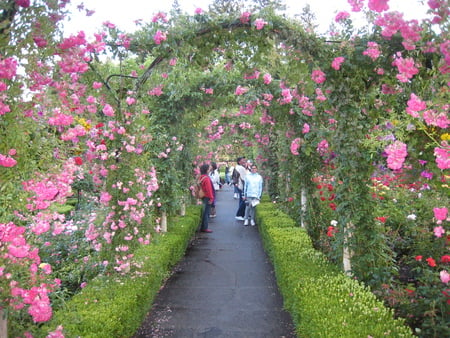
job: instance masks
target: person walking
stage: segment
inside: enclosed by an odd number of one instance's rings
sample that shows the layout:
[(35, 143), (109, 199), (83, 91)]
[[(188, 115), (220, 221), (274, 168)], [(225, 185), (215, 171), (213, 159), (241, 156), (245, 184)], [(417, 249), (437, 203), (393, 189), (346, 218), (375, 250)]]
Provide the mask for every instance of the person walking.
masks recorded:
[(255, 226), (255, 207), (260, 201), (263, 189), (263, 179), (261, 175), (257, 171), (257, 164), (251, 164), (250, 169), (250, 173), (246, 176), (245, 180), (243, 197), (245, 205), (246, 205), (244, 219), (244, 226), (249, 225), (249, 221), (252, 226)]
[(211, 206), (210, 214), (210, 218), (212, 218), (216, 217), (216, 206), (215, 202), (217, 193), (220, 189), (220, 176), (218, 170), (217, 164), (215, 162), (211, 162), (209, 176), (211, 180), (213, 185), (213, 189), (214, 201)]
[(209, 168), (210, 167), (207, 163), (200, 166), (200, 176), (198, 179), (198, 181), (201, 185), (203, 191), (204, 191), (205, 195), (202, 199), (202, 215), (200, 227), (200, 232), (210, 233), (213, 231), (208, 228), (208, 223), (210, 214), (211, 206), (214, 202), (214, 194), (213, 185), (210, 178), (208, 174)]
[(247, 173), (247, 171), (245, 167), (246, 161), (245, 157), (239, 157), (237, 160), (237, 164), (235, 168), (234, 182), (238, 195), (239, 203), (235, 218), (238, 220), (244, 220), (245, 210), (246, 205), (243, 199), (244, 185), (245, 180)]

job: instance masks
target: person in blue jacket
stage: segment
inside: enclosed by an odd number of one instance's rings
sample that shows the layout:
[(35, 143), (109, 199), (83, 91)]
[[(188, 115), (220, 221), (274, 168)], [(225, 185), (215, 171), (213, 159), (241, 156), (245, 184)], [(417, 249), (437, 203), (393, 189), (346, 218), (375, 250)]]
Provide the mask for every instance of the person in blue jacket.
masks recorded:
[(256, 225), (255, 224), (255, 207), (260, 201), (263, 189), (263, 179), (261, 175), (257, 171), (257, 164), (251, 164), (250, 169), (250, 173), (246, 175), (244, 187), (243, 198), (246, 204), (244, 220), (244, 224), (245, 226), (249, 225), (249, 221), (252, 226)]

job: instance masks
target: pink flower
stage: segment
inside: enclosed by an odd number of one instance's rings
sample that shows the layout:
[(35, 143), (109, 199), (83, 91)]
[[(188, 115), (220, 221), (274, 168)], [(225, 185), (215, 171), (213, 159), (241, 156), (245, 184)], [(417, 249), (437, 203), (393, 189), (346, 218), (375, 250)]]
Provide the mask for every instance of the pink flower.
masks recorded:
[(0, 154), (0, 166), (7, 167), (14, 167), (17, 163), (17, 161), (11, 157)]
[(450, 149), (448, 145), (446, 145), (443, 141), (443, 148), (435, 147), (434, 150), (434, 154), (436, 158), (436, 162), (439, 169), (443, 170), (448, 169), (450, 169)]
[(19, 6), (26, 8), (28, 8), (30, 5), (30, 0), (16, 0), (16, 4)]
[(153, 22), (155, 23), (156, 22), (159, 20), (162, 20), (160, 21), (167, 23), (165, 22), (169, 22), (168, 21), (166, 13), (162, 12), (159, 12), (153, 16), (152, 21)]
[(203, 9), (201, 8), (196, 8), (194, 12), (195, 14), (199, 15), (203, 14)]
[(322, 156), (326, 154), (328, 151), (329, 145), (327, 141), (327, 140), (323, 139), (325, 140), (320, 141), (317, 147), (317, 149), (318, 153)]
[(387, 162), (389, 168), (394, 170), (401, 169), (407, 155), (407, 147), (404, 143), (399, 141), (395, 141), (394, 143), (386, 147), (385, 151), (388, 155)]
[(333, 60), (332, 64), (332, 68), (336, 69), (334, 70), (339, 70), (341, 65), (345, 60), (345, 58), (343, 57), (337, 57)]
[(366, 49), (363, 53), (363, 55), (369, 56), (374, 62), (381, 54), (381, 52), (379, 49), (379, 45), (375, 42), (370, 42), (370, 41), (366, 44), (368, 45), (368, 49)]
[(256, 27), (257, 30), (261, 30), (265, 27), (264, 26), (268, 24), (267, 22), (260, 18), (259, 18), (257, 19), (256, 19), (254, 23)]
[(177, 62), (177, 59), (175, 58), (173, 58), (169, 60), (169, 65), (171, 66), (175, 66)]
[(392, 65), (397, 67), (399, 74), (395, 77), (401, 82), (407, 82), (415, 75), (420, 71), (415, 67), (414, 59), (410, 58), (405, 58), (407, 59), (402, 58), (401, 54), (397, 54), (393, 62), (392, 61)]
[(106, 104), (103, 109), (103, 111), (104, 115), (109, 116), (114, 116), (114, 110), (111, 105), (107, 104)]
[(413, 93), (411, 93), (410, 98), (407, 103), (408, 107), (406, 108), (406, 112), (410, 115), (416, 118), (420, 116), (419, 115), (418, 112), (422, 110), (426, 109), (426, 104), (425, 102), (420, 100), (420, 98)]
[(437, 208), (433, 208), (434, 216), (438, 221), (442, 221), (446, 220), (448, 213), (448, 209), (445, 207), (439, 208), (435, 207)]
[(161, 86), (158, 86), (149, 91), (148, 94), (152, 96), (161, 96), (163, 93), (163, 89), (162, 91), (163, 85), (159, 85)]
[(325, 74), (320, 70), (313, 70), (311, 77), (313, 81), (317, 83), (317, 84), (321, 84), (321, 83), (325, 82), (326, 78)]
[(443, 283), (448, 284), (448, 283), (450, 280), (450, 275), (446, 270), (442, 270), (441, 272), (440, 270), (440, 278)]
[(343, 11), (337, 14), (335, 18), (335, 22), (337, 22), (344, 21), (344, 20), (349, 18), (350, 16), (349, 12)]
[(380, 12), (387, 11), (389, 8), (388, 1), (390, 0), (369, 0), (368, 6), (370, 10), (377, 11), (375, 12)]
[(295, 138), (291, 143), (290, 150), (293, 155), (299, 155), (298, 149), (300, 148), (301, 144), (301, 139), (299, 138)]
[(127, 97), (126, 99), (126, 103), (129, 105), (133, 105), (136, 101), (136, 99), (132, 97)]
[(235, 91), (235, 95), (242, 95), (246, 93), (249, 89), (245, 87), (243, 87), (239, 85), (238, 86)]
[(443, 227), (441, 226), (436, 226), (438, 227), (434, 227), (434, 235), (439, 238), (442, 237), (443, 234), (445, 234), (445, 231)]
[(310, 127), (309, 124), (305, 123), (304, 124), (302, 129), (302, 133), (305, 134), (309, 132), (310, 131)]
[(249, 22), (250, 20), (251, 13), (249, 12), (243, 12), (240, 18), (241, 23), (245, 23), (244, 24)]
[(272, 82), (272, 78), (270, 74), (267, 73), (263, 76), (264, 84), (270, 84)]
[(355, 12), (360, 12), (363, 7), (364, 3), (364, 0), (348, 0), (348, 2), (352, 7), (352, 11)]
[(158, 30), (153, 37), (154, 42), (159, 45), (163, 41), (167, 40), (167, 38), (166, 33), (161, 32), (163, 31)]

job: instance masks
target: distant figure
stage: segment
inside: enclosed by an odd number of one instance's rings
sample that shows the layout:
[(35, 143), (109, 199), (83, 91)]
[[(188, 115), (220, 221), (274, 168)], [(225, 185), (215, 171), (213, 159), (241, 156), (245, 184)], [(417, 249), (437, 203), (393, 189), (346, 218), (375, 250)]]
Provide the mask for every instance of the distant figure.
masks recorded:
[(243, 195), (245, 178), (247, 174), (247, 170), (245, 168), (246, 161), (245, 157), (239, 157), (237, 160), (237, 164), (233, 173), (233, 182), (237, 190), (239, 197), (239, 204), (235, 219), (240, 220), (244, 220), (245, 210), (245, 203), (243, 199)]
[(210, 233), (213, 231), (208, 228), (208, 224), (211, 206), (214, 202), (214, 194), (213, 185), (209, 176), (208, 171), (210, 166), (208, 164), (204, 164), (200, 166), (200, 176), (198, 179), (201, 185), (205, 195), (202, 199), (203, 206), (202, 209), (202, 217), (200, 227), (200, 232)]
[(220, 189), (220, 176), (218, 170), (217, 164), (214, 162), (212, 162), (210, 168), (209, 176), (213, 185), (214, 202), (212, 203), (210, 213), (210, 217), (212, 218), (216, 217), (216, 206), (215, 202), (216, 198), (216, 194)]
[(250, 168), (250, 172), (245, 179), (243, 199), (244, 199), (246, 205), (244, 218), (244, 226), (249, 225), (249, 221), (252, 226), (255, 226), (255, 207), (260, 201), (263, 189), (263, 180), (261, 176), (257, 171), (257, 167), (256, 164), (251, 164)]
[(228, 162), (226, 162), (225, 171), (225, 184), (230, 185), (231, 179), (231, 175), (230, 168), (228, 164)]

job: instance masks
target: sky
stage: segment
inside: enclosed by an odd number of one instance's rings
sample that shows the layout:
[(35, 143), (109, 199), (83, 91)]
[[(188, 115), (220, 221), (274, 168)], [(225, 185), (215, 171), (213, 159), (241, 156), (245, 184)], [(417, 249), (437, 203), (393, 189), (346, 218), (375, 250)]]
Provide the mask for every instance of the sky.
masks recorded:
[[(72, 14), (73, 20), (65, 25), (65, 35), (75, 34), (82, 29), (90, 36), (97, 31), (103, 22), (108, 21), (114, 24), (119, 28), (128, 32), (132, 32), (136, 27), (134, 23), (135, 20), (141, 19), (145, 22), (150, 22), (154, 14), (160, 11), (164, 12), (168, 12), (172, 7), (173, 0), (166, 0), (160, 1), (148, 0), (72, 0), (72, 4), (84, 3), (85, 7), (96, 12), (90, 17), (86, 17), (84, 13), (80, 15), (76, 9)], [(319, 27), (319, 32), (324, 33), (333, 21), (336, 14), (341, 11), (346, 11), (351, 14), (355, 24), (358, 22), (357, 14), (351, 12), (351, 8), (348, 4), (347, 0), (285, 0), (287, 11), (290, 15), (299, 14), (308, 2), (312, 11), (316, 16)], [(390, 11), (398, 11), (404, 13), (404, 18), (408, 20), (422, 18), (425, 16), (427, 7), (420, 4), (420, 0), (389, 0)], [(189, 14), (194, 14), (195, 8), (201, 8), (207, 10), (209, 4), (214, 0), (178, 0), (182, 10)]]

